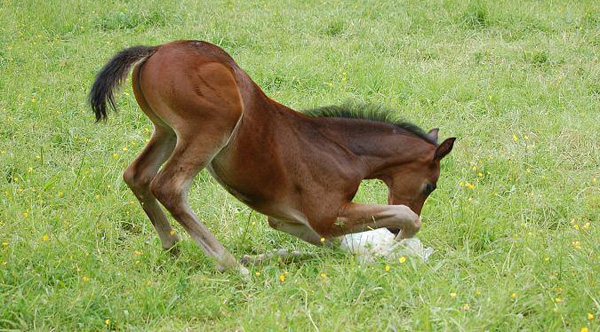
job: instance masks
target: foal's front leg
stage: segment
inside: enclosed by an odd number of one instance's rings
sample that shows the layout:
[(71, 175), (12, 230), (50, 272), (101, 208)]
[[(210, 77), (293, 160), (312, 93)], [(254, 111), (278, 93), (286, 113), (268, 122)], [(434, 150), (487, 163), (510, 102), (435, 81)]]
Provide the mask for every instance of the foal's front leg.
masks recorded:
[[(317, 246), (321, 246), (334, 247), (334, 239), (326, 239), (322, 237), (309, 226), (300, 222), (293, 222), (272, 217), (268, 217), (269, 226), (274, 229), (294, 236), (304, 241)], [(285, 249), (279, 249), (264, 254), (256, 255), (244, 255), (241, 262), (245, 265), (258, 264), (275, 258), (283, 260), (289, 260), (313, 256), (313, 254), (311, 253), (296, 251), (292, 251)]]
[(268, 222), (270, 227), (276, 230), (284, 232), (294, 236), (314, 245), (319, 246), (324, 244), (321, 240), (321, 236), (311, 228), (305, 224), (301, 223), (295, 223), (271, 217), (268, 217)]
[(398, 239), (413, 237), (421, 228), (421, 221), (420, 217), (405, 205), (374, 205), (355, 203), (349, 203), (341, 210), (335, 227), (339, 227), (340, 231), (337, 235), (351, 234), (384, 227), (401, 229)]

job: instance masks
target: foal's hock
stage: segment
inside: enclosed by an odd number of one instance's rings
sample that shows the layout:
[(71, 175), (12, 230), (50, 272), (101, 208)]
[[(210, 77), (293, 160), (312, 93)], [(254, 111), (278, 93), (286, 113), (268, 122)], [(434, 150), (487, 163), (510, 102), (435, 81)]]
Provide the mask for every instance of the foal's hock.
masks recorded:
[[(331, 239), (340, 235), (385, 227), (403, 237), (412, 237), (421, 228), (420, 213), (427, 196), (435, 189), (440, 173), (440, 160), (452, 150), (455, 137), (437, 144), (438, 129), (434, 129), (427, 133), (409, 123), (395, 122), (383, 111), (332, 107), (314, 110), (305, 114), (297, 112), (269, 98), (234, 61), (227, 53), (217, 46), (202, 41), (178, 41), (154, 47), (138, 46), (123, 50), (107, 63), (98, 75), (90, 92), (90, 102), (98, 121), (106, 119), (109, 105), (115, 109), (114, 91), (126, 77), (133, 64), (132, 85), (138, 104), (154, 125), (154, 131), (149, 143), (124, 173), (124, 180), (134, 193), (154, 226), (165, 249), (171, 249), (179, 241), (160, 205), (164, 206), (207, 254), (215, 260), (220, 270), (232, 268), (247, 272), (207, 229), (194, 213), (187, 202), (187, 194), (193, 178), (204, 168), (230, 193), (252, 208), (268, 216), (269, 225), (273, 228), (293, 235), (315, 245), (331, 244)], [(362, 179), (380, 178), (389, 187), (388, 205), (373, 205), (352, 203)]]

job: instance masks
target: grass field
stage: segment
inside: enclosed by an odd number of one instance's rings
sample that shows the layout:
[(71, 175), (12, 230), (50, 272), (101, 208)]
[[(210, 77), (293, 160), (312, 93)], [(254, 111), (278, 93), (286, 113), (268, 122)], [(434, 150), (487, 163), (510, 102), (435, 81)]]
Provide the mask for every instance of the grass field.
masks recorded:
[[(0, 330), (308, 330), (587, 331), (600, 331), (600, 122), (600, 4), (596, 1), (352, 1), (304, 1), (294, 4), (283, 1), (157, 1), (52, 1), (0, 0), (0, 312)], [(427, 264), (410, 257), (406, 263), (382, 261), (362, 267), (353, 256), (338, 251), (315, 248), (285, 234), (270, 230), (265, 219), (234, 199), (203, 171), (193, 186), (189, 199), (198, 215), (236, 257), (285, 247), (319, 252), (318, 258), (286, 264), (276, 262), (252, 268), (249, 283), (232, 274), (219, 274), (188, 236), (181, 244), (181, 254), (177, 259), (162, 251), (157, 235), (120, 176), (151, 135), (151, 124), (138, 108), (128, 83), (119, 97), (120, 112), (111, 114), (108, 124), (96, 124), (85, 100), (95, 74), (116, 51), (137, 44), (158, 44), (177, 39), (201, 39), (222, 46), (273, 99), (297, 109), (354, 101), (384, 104), (426, 129), (441, 127), (441, 137), (459, 136), (452, 155), (444, 161), (439, 188), (428, 200), (423, 211), (424, 227), (418, 236), (436, 251)], [(387, 193), (382, 183), (366, 182), (356, 200), (384, 203)]]

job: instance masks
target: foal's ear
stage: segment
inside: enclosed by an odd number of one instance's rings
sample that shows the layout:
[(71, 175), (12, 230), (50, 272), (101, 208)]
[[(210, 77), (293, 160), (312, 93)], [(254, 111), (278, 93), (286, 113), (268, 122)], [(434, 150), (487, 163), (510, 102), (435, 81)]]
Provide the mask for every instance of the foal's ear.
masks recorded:
[(437, 148), (434, 155), (434, 160), (440, 160), (450, 153), (452, 151), (454, 143), (456, 139), (456, 137), (452, 137), (443, 141)]
[(435, 128), (431, 130), (430, 130), (427, 135), (430, 139), (437, 143), (438, 139), (439, 128)]

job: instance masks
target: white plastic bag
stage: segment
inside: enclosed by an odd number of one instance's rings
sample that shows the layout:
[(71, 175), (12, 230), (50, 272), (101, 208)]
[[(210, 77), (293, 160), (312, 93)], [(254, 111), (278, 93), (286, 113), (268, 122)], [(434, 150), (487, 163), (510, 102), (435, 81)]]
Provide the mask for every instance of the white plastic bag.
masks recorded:
[(341, 248), (350, 252), (358, 256), (360, 262), (367, 263), (372, 261), (379, 257), (383, 257), (391, 259), (396, 259), (402, 256), (416, 256), (422, 258), (425, 263), (433, 252), (433, 248), (424, 248), (420, 240), (417, 238), (404, 239), (399, 241), (395, 241), (395, 235), (386, 228), (380, 228), (374, 230), (358, 233), (345, 235), (342, 239), (341, 244)]

